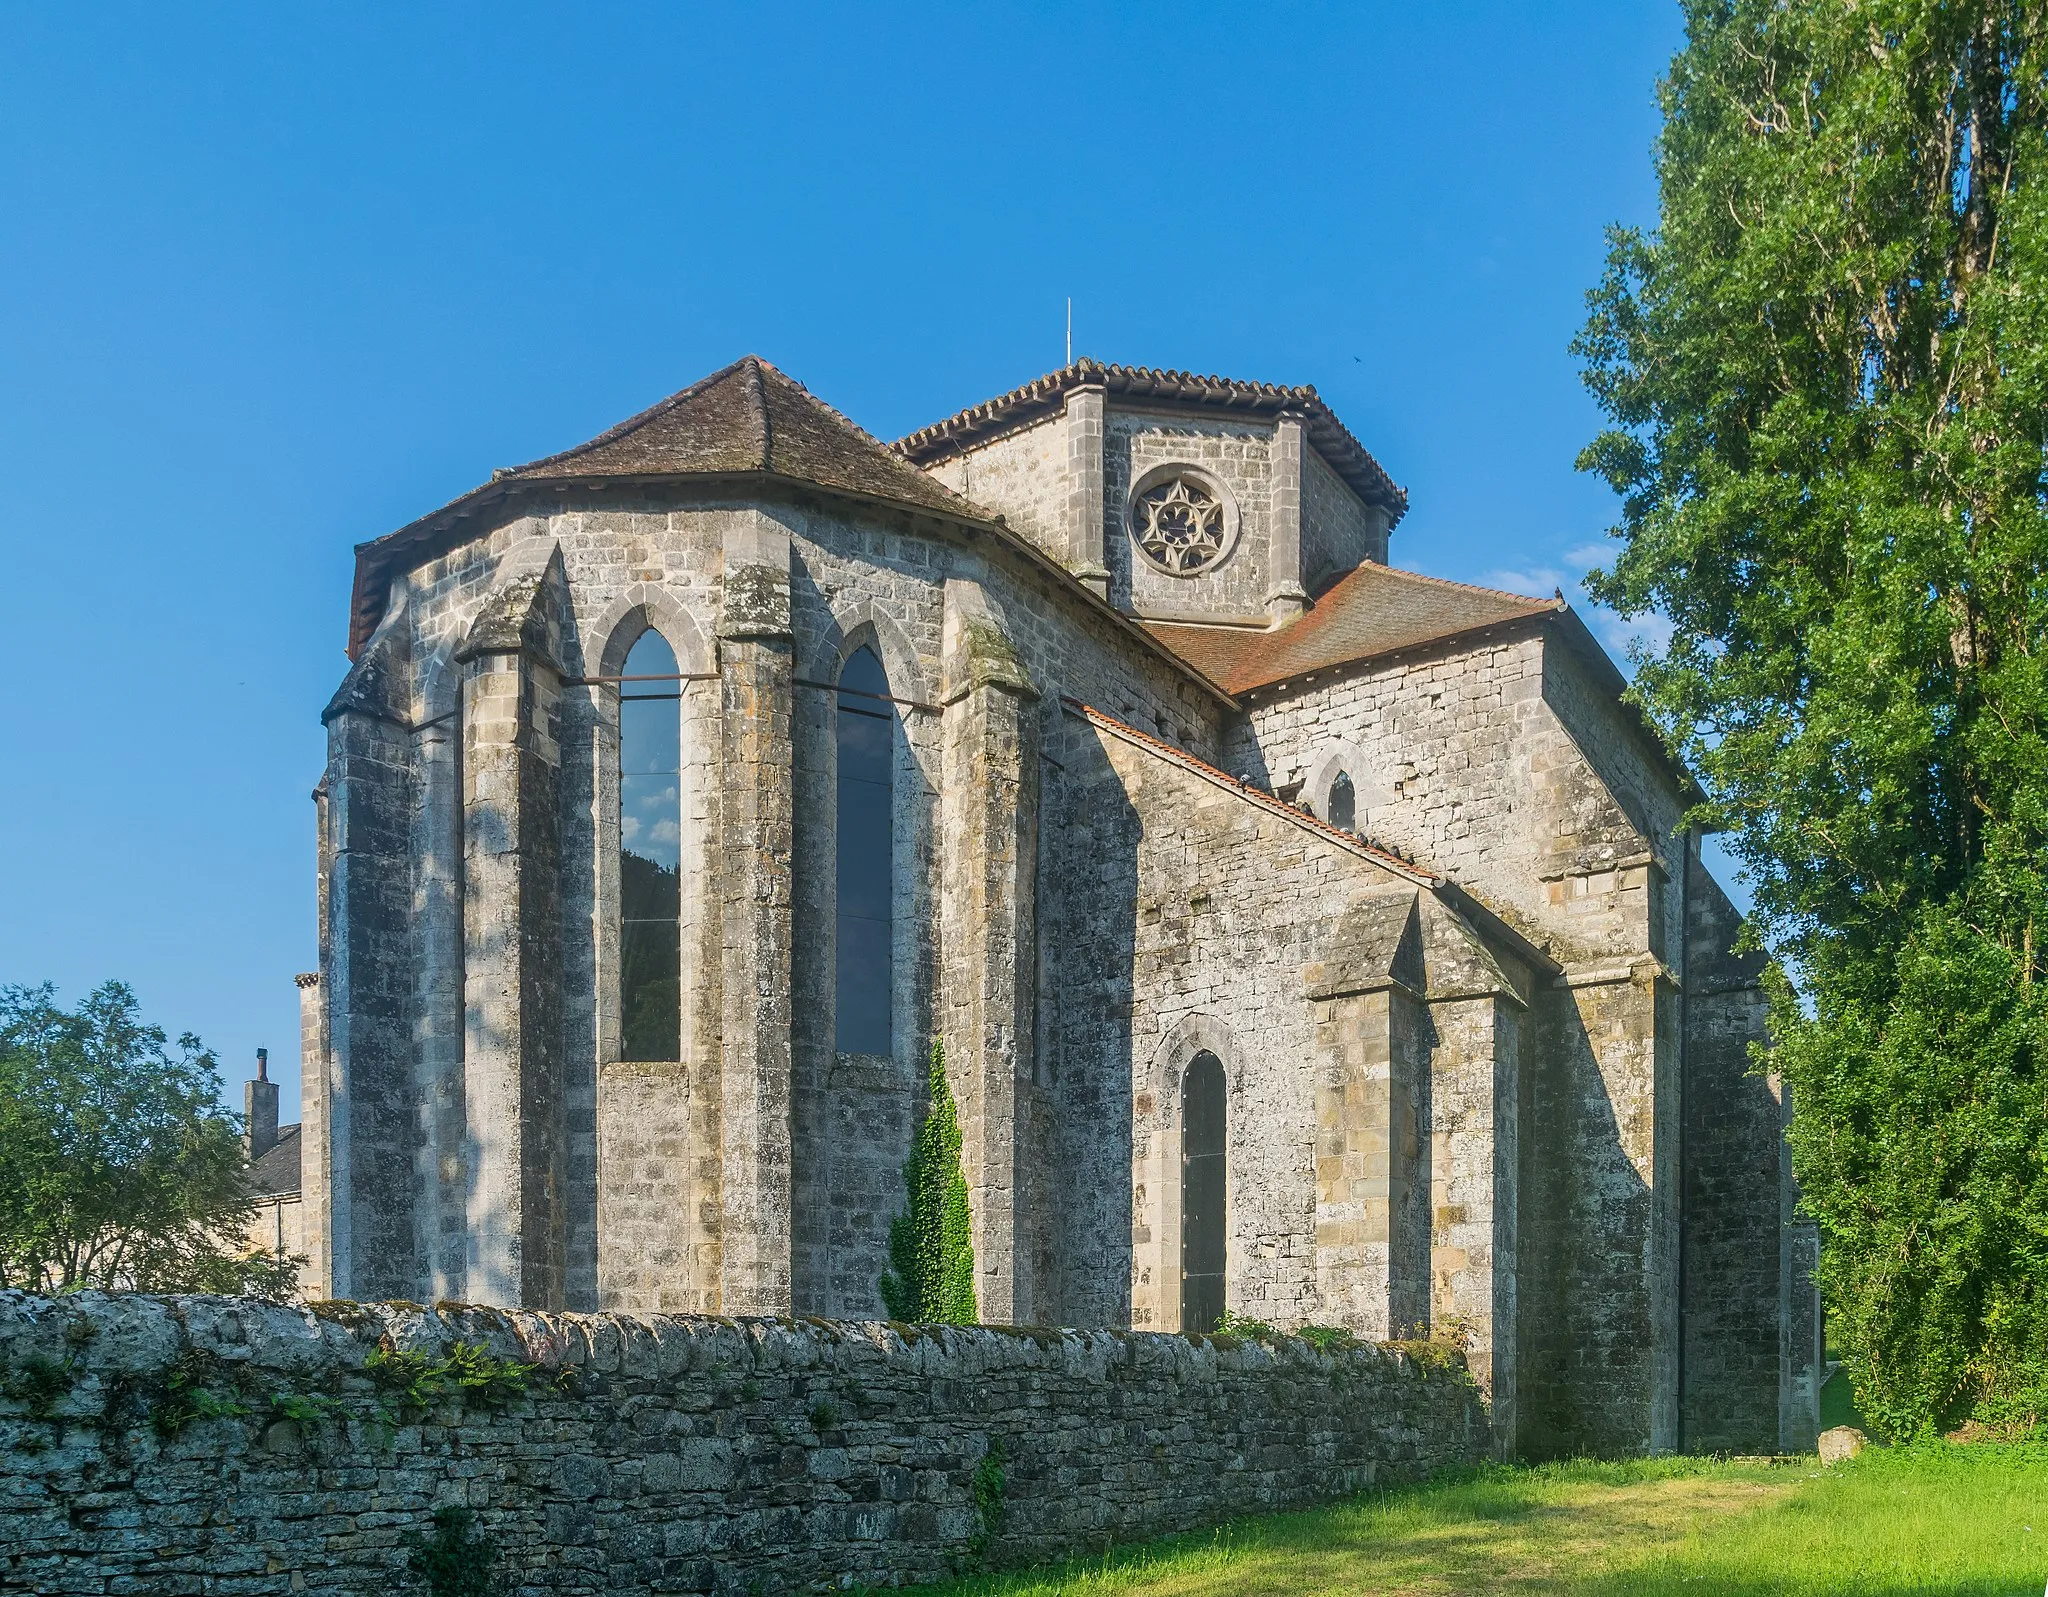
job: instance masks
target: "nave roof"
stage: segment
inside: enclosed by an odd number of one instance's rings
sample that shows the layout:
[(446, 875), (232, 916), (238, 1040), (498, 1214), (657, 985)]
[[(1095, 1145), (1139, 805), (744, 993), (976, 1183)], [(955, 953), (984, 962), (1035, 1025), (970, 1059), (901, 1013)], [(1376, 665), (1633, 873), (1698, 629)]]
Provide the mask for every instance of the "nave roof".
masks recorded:
[(1566, 609), (1563, 599), (1538, 599), (1368, 563), (1358, 567), (1321, 595), (1303, 617), (1279, 630), (1173, 621), (1145, 621), (1147, 629), (1212, 682), (1232, 695)]

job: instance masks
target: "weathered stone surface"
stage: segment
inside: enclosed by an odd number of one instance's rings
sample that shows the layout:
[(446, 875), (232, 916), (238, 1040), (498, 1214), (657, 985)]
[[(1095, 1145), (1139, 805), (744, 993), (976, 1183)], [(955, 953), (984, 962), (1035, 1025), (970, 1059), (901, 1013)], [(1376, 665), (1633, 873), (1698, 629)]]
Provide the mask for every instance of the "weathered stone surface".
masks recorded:
[(1831, 1465), (1856, 1457), (1870, 1444), (1867, 1436), (1858, 1428), (1846, 1426), (1837, 1426), (1821, 1432), (1817, 1439), (1819, 1456), (1823, 1465)]
[[(502, 1549), (503, 1569), (522, 1588), (632, 1596), (679, 1591), (803, 1591), (898, 1585), (948, 1575), (977, 1547), (994, 1563), (1042, 1559), (1254, 1512), (1301, 1506), (1485, 1456), (1486, 1412), (1468, 1379), (1371, 1345), (1347, 1351), (1129, 1333), (915, 1329), (878, 1324), (571, 1315), (331, 1304), (315, 1315), (237, 1300), (83, 1295), (55, 1302), (0, 1293), (0, 1372), (43, 1358), (65, 1367), (65, 1391), (43, 1415), (0, 1398), (0, 1588), (46, 1592), (193, 1591), (361, 1593), (395, 1589), (405, 1577), (405, 1539), (443, 1505), (464, 1505)], [(459, 1341), (538, 1367), (522, 1391), (489, 1403), (446, 1400), (422, 1413), (364, 1371), (379, 1345), (440, 1359)], [(149, 1421), (174, 1365), (190, 1383), (247, 1412), (192, 1420), (165, 1437)], [(992, 1455), (1000, 1460), (999, 1524), (977, 1511), (977, 1472)], [(279, 1406), (314, 1394), (326, 1401), (327, 1418), (282, 1418)]]
[[(1730, 958), (1734, 916), (1701, 866), (1685, 793), (1582, 628), (1546, 604), (1394, 654), (1372, 650), (1228, 700), (1134, 616), (1201, 618), (1210, 632), (1262, 637), (1386, 547), (1399, 495), (1365, 496), (1318, 451), (1343, 446), (1310, 394), (1242, 409), (1082, 382), (931, 466), (967, 499), (832, 491), (775, 473), (549, 480), (476, 503), (444, 540), (378, 567), (391, 593), (330, 711), (321, 859), (322, 969), (306, 988), (305, 1235), (323, 1291), (583, 1309), (873, 1315), (934, 1041), (944, 1042), (965, 1141), (982, 1312), (992, 1319), (1167, 1330), (1180, 1324), (1180, 1083), (1202, 1051), (1225, 1066), (1228, 1306), (1271, 1322), (1459, 1335), (1493, 1401), (1503, 1450), (1798, 1446), (1812, 1435), (1818, 1361), (1812, 1248), (1782, 1154), (1783, 1093), (1748, 1069), (1764, 1020), (1755, 962)], [(621, 1059), (619, 671), (648, 627), (674, 648), (680, 725), (680, 1058)], [(889, 1052), (838, 1051), (836, 692), (845, 660), (865, 647), (882, 663), (892, 705)], [(1229, 500), (1233, 541), (1217, 565), (1183, 580), (1135, 557), (1125, 519), (1132, 486), (1184, 466)], [(786, 421), (849, 460), (875, 446), (789, 388)], [(1324, 826), (1339, 775), (1350, 780), (1357, 830), (1402, 858)]]

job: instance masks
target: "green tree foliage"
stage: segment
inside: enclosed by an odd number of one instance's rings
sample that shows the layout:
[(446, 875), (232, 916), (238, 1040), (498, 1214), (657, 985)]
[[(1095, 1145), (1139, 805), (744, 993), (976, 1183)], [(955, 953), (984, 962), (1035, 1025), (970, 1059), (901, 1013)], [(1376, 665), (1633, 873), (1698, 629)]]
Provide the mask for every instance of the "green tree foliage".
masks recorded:
[(931, 1324), (974, 1324), (977, 1318), (968, 1190), (960, 1158), (962, 1142), (955, 1105), (946, 1076), (942, 1045), (935, 1042), (930, 1056), (928, 1111), (903, 1172), (908, 1198), (907, 1211), (892, 1222), (889, 1245), (891, 1266), (879, 1282), (888, 1314), (895, 1320)]
[(2044, 844), (2048, 844), (2048, 497), (2048, 11), (2035, 0), (1686, 0), (1687, 41), (1663, 86), (1657, 232), (1618, 231), (1577, 350), (1612, 425), (1581, 457), (1623, 496), (1622, 550), (1591, 590), (1627, 615), (1661, 611), (1674, 630), (1660, 657), (1640, 659), (1636, 691), (1709, 795), (1696, 819), (1725, 826), (1757, 892), (1749, 934), (1776, 952), (1773, 1062), (1793, 1089), (1795, 1170), (1824, 1237), (1823, 1287), (1868, 1416), (1897, 1435), (1966, 1413), (2022, 1423), (2048, 1406), (2048, 1069), (2044, 1069)]
[(119, 982), (96, 988), (72, 1014), (56, 1006), (52, 988), (0, 987), (0, 1285), (49, 1292), (89, 1287), (288, 1295), (295, 1289), (295, 1261), (261, 1252), (248, 1256), (235, 1244), (254, 1213), (238, 1119), (219, 1105), (217, 1060), (188, 1034), (172, 1053), (162, 1029), (141, 1022), (133, 994)]

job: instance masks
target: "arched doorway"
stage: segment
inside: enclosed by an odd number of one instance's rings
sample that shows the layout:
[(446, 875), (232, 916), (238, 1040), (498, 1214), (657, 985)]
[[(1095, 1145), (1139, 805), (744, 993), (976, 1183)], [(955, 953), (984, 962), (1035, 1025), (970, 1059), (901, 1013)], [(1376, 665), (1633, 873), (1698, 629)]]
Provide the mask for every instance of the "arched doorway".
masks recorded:
[(1226, 1225), (1226, 1083), (1223, 1065), (1213, 1052), (1198, 1052), (1185, 1071), (1182, 1098), (1181, 1238), (1181, 1329), (1187, 1332), (1208, 1332), (1214, 1329), (1225, 1309)]

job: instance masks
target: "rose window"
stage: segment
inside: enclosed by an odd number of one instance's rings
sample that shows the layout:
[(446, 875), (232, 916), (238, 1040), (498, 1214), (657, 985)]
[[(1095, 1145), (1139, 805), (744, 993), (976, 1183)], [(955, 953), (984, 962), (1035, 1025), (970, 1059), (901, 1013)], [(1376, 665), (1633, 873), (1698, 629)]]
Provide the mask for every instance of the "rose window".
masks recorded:
[(1139, 493), (1134, 503), (1134, 538), (1141, 551), (1162, 570), (1176, 576), (1191, 576), (1216, 564), (1226, 551), (1226, 513), (1221, 499), (1195, 479), (1178, 474)]

